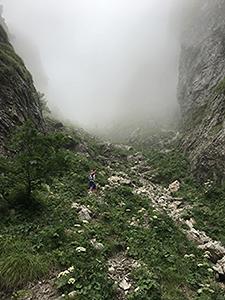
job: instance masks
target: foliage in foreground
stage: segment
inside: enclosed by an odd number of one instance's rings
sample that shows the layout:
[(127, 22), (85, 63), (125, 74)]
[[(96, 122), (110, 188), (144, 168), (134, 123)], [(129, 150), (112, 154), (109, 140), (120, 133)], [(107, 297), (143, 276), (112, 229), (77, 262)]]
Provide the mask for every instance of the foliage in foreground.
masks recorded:
[(1, 179), (0, 180), (0, 194), (3, 199), (8, 200), (17, 201), (24, 206), (28, 206), (32, 204), (33, 200), (35, 200), (35, 190), (40, 189), (41, 185), (51, 183), (53, 177), (63, 174), (68, 168), (68, 161), (69, 155), (63, 148), (63, 146), (66, 142), (66, 137), (62, 134), (48, 134), (38, 131), (31, 122), (27, 122), (13, 135), (9, 144), (10, 154), (8, 157), (1, 157), (0, 162)]

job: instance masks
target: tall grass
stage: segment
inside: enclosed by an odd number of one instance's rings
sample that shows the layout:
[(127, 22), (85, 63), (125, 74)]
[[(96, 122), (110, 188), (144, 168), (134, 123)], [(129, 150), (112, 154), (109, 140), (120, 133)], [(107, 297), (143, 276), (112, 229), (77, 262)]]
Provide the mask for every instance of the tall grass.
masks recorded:
[(6, 290), (10, 290), (24, 285), (31, 281), (39, 279), (46, 274), (47, 274), (50, 267), (50, 264), (45, 257), (33, 252), (31, 248), (29, 248), (27, 244), (21, 241), (15, 241), (17, 242), (10, 241), (1, 244), (0, 267), (0, 288)]

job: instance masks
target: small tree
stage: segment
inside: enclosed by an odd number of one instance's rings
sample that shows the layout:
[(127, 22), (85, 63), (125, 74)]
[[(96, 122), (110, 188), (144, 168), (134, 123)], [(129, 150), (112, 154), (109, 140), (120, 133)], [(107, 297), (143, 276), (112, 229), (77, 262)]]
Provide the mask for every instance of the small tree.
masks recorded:
[(32, 203), (32, 193), (39, 186), (44, 183), (50, 183), (53, 177), (63, 173), (69, 166), (68, 160), (69, 156), (67, 152), (63, 147), (67, 139), (64, 135), (60, 133), (48, 134), (38, 131), (30, 121), (19, 128), (19, 129), (11, 139), (10, 148), (13, 154), (13, 159), (8, 172), (12, 174), (14, 185), (21, 185), (24, 187), (28, 203)]
[(38, 100), (40, 104), (42, 112), (45, 115), (49, 115), (51, 112), (48, 106), (48, 103), (46, 99), (44, 94), (39, 92), (38, 93)]

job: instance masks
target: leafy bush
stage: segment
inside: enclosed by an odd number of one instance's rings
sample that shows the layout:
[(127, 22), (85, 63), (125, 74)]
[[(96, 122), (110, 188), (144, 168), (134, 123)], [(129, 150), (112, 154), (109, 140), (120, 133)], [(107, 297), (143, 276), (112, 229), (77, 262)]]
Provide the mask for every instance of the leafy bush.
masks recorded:
[(157, 300), (161, 299), (162, 295), (161, 294), (160, 281), (158, 277), (147, 269), (143, 267), (136, 270), (133, 275), (134, 279), (135, 280), (138, 287), (138, 290), (128, 296), (128, 300)]
[(62, 134), (46, 134), (38, 131), (31, 122), (28, 122), (13, 135), (9, 146), (12, 153), (12, 157), (1, 159), (0, 163), (0, 167), (3, 171), (3, 176), (1, 178), (1, 184), (5, 187), (4, 194), (9, 194), (10, 200), (14, 196), (16, 201), (25, 206), (30, 206), (35, 199), (34, 191), (44, 183), (51, 183), (53, 177), (62, 174), (69, 168), (69, 152), (63, 149), (63, 146), (67, 138)]
[(126, 186), (120, 186), (122, 187), (118, 187), (116, 190), (116, 193), (120, 196), (126, 198), (133, 197), (134, 195), (131, 188)]
[(103, 300), (114, 299), (115, 295), (115, 291), (113, 286), (113, 282), (107, 278), (106, 266), (103, 266), (102, 262), (97, 259), (89, 257), (85, 264), (81, 257), (81, 261), (77, 260), (74, 265), (74, 270), (70, 271), (73, 267), (71, 267), (64, 271), (59, 274), (56, 280), (56, 286), (61, 292), (68, 293), (72, 291), (76, 291), (76, 299), (85, 300), (92, 300), (94, 299), (99, 300)]
[(44, 248), (46, 252), (46, 250), (53, 250), (59, 248), (66, 240), (65, 230), (63, 226), (49, 226), (38, 232), (38, 235), (34, 238), (32, 240), (34, 244), (34, 248), (39, 249), (37, 250)]

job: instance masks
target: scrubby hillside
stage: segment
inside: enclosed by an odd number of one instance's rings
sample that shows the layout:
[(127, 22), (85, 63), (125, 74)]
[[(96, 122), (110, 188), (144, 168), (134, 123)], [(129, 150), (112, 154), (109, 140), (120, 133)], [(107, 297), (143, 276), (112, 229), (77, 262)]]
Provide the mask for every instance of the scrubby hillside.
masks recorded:
[[(0, 264), (0, 282), (2, 294), (1, 299), (10, 299), (12, 294), (14, 299), (91, 299), (149, 299), (172, 299), (224, 299), (223, 290), (216, 282), (213, 266), (209, 259), (214, 252), (209, 248), (203, 251), (197, 248), (195, 242), (199, 237), (190, 222), (190, 215), (192, 208), (192, 197), (196, 191), (187, 176), (189, 166), (187, 161), (179, 154), (172, 150), (165, 154), (153, 150), (140, 153), (131, 147), (100, 142), (79, 130), (61, 129), (64, 135), (69, 138), (66, 151), (70, 164), (69, 169), (59, 176), (55, 175), (51, 184), (44, 184), (38, 188), (38, 196), (39, 206), (23, 207), (12, 202), (8, 212), (1, 217), (0, 242), (1, 247)], [(98, 194), (89, 194), (87, 190), (87, 175), (92, 168), (97, 168)], [(178, 178), (182, 183), (181, 189), (175, 194), (168, 187), (168, 183)], [(72, 145), (80, 145), (79, 150)]]

